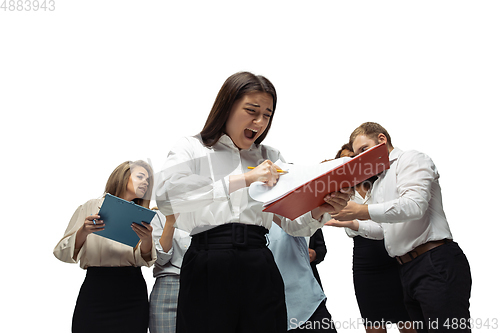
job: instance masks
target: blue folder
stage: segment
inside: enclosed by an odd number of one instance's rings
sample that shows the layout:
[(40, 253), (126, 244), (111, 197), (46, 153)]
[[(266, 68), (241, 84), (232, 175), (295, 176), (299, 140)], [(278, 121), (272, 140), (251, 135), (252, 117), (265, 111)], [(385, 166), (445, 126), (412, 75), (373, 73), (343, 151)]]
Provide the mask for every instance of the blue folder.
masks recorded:
[(132, 223), (136, 223), (142, 227), (144, 227), (140, 222), (150, 223), (156, 213), (156, 212), (120, 198), (107, 193), (98, 214), (105, 225), (105, 229), (94, 233), (95, 234), (124, 244), (133, 247), (137, 245), (140, 239), (131, 227)]

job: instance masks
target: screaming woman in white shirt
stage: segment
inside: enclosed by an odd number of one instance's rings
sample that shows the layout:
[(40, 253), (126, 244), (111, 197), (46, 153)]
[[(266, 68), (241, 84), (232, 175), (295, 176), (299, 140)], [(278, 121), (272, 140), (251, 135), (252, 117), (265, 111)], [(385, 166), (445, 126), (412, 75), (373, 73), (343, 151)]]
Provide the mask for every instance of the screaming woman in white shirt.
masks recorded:
[[(341, 210), (347, 203), (351, 193), (336, 192), (325, 197), (325, 203), (293, 221), (271, 213), (262, 212), (263, 205), (249, 197), (248, 186), (255, 181), (261, 181), (272, 187), (280, 177), (274, 162), (283, 159), (278, 150), (261, 144), (270, 129), (276, 106), (276, 92), (271, 82), (264, 77), (245, 72), (239, 72), (229, 77), (221, 88), (203, 129), (198, 135), (181, 139), (170, 152), (159, 178), (159, 186), (156, 192), (157, 203), (161, 212), (168, 216), (180, 214), (176, 227), (192, 233), (191, 245), (185, 255), (181, 269), (177, 321), (177, 331), (183, 332), (287, 332), (287, 323), (283, 282), (272, 255), (266, 245), (266, 234), (274, 221), (288, 233), (297, 236), (310, 236), (329, 219), (328, 212)], [(247, 167), (255, 167), (250, 172)]]

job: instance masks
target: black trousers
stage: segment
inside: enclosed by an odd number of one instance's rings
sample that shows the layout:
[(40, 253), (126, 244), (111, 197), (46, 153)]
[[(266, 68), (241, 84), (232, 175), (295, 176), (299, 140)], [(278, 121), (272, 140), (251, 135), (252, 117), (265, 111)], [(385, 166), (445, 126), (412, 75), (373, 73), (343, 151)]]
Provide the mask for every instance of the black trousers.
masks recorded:
[(193, 236), (191, 244), (184, 257), (181, 270), (176, 332), (181, 333), (248, 333), (287, 333), (287, 320), (283, 281), (272, 254), (266, 245), (267, 241), (264, 235), (269, 231), (262, 227), (239, 224), (225, 224), (208, 231)]
[(456, 242), (450, 242), (437, 247), (425, 253), (400, 267), (400, 274), (403, 287), (406, 307), (411, 318), (415, 323), (418, 332), (470, 332), (469, 323), (470, 316), (469, 303), (472, 282), (469, 264), (466, 257)]
[(335, 323), (332, 319), (330, 314), (326, 307), (326, 300), (321, 303), (311, 317), (304, 324), (297, 328), (288, 331), (298, 333), (307, 332), (314, 333), (327, 332), (336, 333)]

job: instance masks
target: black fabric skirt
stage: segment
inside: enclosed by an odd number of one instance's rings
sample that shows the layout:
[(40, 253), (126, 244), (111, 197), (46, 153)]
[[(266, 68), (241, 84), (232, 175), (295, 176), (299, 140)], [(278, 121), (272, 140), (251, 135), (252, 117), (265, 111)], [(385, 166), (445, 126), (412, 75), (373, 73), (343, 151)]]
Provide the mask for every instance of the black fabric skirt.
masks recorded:
[(369, 321), (381, 323), (383, 321), (397, 322), (410, 320), (404, 304), (403, 291), (399, 273), (399, 265), (395, 258), (390, 257), (387, 252), (383, 240), (372, 240), (359, 236), (353, 238), (354, 242), (353, 257), (353, 277), (356, 296), (362, 318)]
[(147, 286), (142, 274), (140, 267), (89, 267), (75, 306), (72, 325), (72, 332), (77, 333), (119, 332), (124, 333), (147, 333), (149, 313)]

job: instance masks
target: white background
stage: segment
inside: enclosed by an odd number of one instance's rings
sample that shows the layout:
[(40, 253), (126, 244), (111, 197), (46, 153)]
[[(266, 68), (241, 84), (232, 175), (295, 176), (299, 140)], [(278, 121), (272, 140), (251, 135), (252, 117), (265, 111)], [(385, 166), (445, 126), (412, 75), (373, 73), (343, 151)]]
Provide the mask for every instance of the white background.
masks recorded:
[[(354, 128), (366, 121), (380, 122), (390, 133), (395, 147), (421, 150), (432, 157), (440, 172), (445, 208), (455, 240), (461, 245), (471, 264), (473, 283), (470, 309), (473, 318), (484, 321), (499, 317), (497, 271), (499, 234), (496, 186), (498, 174), (498, 121), (500, 82), (500, 4), (496, 1), (150, 1), (105, 0), (67, 1), (55, 0), (56, 11), (0, 11), (0, 77), (2, 208), (2, 282), (0, 286), (2, 308), (0, 332), (69, 332), (73, 309), (85, 272), (77, 266), (59, 262), (52, 253), (76, 207), (102, 194), (109, 173), (124, 160), (150, 159), (158, 172), (171, 148), (179, 137), (197, 134), (203, 126), (219, 88), (228, 76), (243, 69), (268, 77), (277, 88), (278, 102), (273, 126), (264, 143), (278, 148), (289, 162), (308, 164), (332, 158)], [(353, 290), (351, 265), (352, 242), (341, 229), (324, 228), (329, 253), (319, 269), (328, 299), (327, 305), (335, 320), (346, 326), (360, 317)], [(150, 290), (153, 284), (152, 269), (142, 268)], [(361, 325), (338, 331), (363, 332)], [(495, 331), (491, 327), (474, 332)]]

